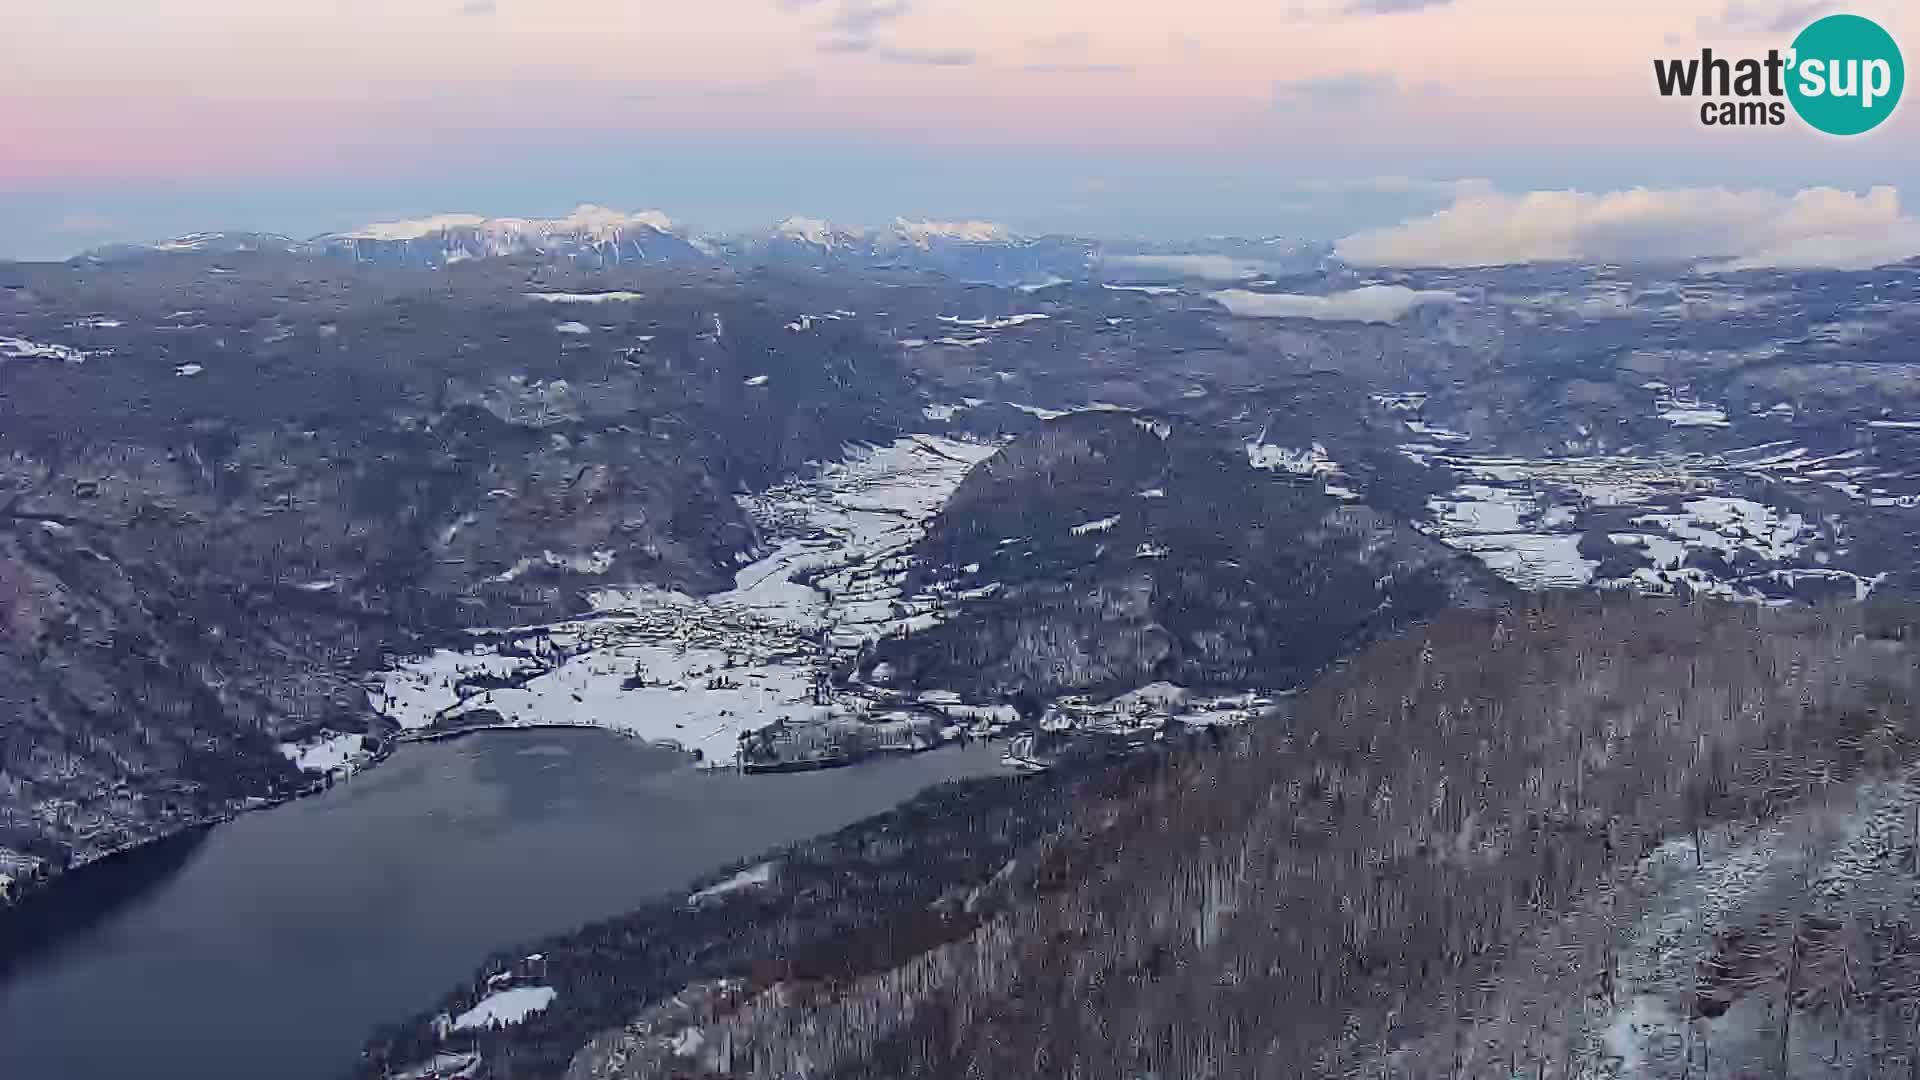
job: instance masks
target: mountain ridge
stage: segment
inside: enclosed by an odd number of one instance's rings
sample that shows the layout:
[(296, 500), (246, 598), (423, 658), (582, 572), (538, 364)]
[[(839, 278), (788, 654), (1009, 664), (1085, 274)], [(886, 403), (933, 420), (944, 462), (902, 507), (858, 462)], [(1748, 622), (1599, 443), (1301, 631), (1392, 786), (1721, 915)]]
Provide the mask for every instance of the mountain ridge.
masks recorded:
[(82, 252), (77, 261), (107, 262), (167, 254), (226, 254), (259, 251), (342, 257), (366, 264), (437, 268), (477, 259), (531, 254), (570, 265), (604, 268), (627, 264), (826, 266), (864, 270), (896, 268), (937, 272), (963, 281), (1041, 287), (1056, 281), (1084, 281), (1110, 270), (1126, 281), (1143, 276), (1177, 277), (1201, 263), (1184, 265), (1178, 260), (1233, 256), (1251, 277), (1269, 262), (1278, 270), (1324, 255), (1325, 245), (1219, 238), (1188, 244), (1111, 244), (1061, 233), (1023, 234), (999, 223), (979, 220), (946, 221), (897, 217), (883, 227), (849, 226), (797, 214), (764, 229), (718, 232), (696, 230), (655, 209), (630, 212), (583, 204), (556, 218), (499, 217), (459, 212), (383, 221), (299, 239), (273, 233), (234, 231), (193, 233), (148, 244), (118, 243)]

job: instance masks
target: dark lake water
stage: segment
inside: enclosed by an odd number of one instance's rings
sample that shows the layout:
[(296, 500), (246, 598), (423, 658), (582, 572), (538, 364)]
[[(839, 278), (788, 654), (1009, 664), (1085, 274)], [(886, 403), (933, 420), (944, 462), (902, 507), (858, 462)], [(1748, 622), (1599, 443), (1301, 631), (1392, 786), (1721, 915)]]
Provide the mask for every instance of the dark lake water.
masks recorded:
[(630, 909), (732, 861), (828, 831), (887, 809), (939, 781), (998, 771), (999, 748), (975, 745), (816, 773), (750, 776), (696, 771), (680, 757), (603, 731), (498, 732), (403, 747), (386, 763), (322, 795), (244, 816), (135, 869), (110, 868), (47, 897), (60, 900), (68, 924), (41, 938), (0, 977), (0, 1076), (8, 1080), (265, 1080), (320, 1080), (341, 1075), (373, 1027), (423, 1009), (471, 972), (490, 951)]

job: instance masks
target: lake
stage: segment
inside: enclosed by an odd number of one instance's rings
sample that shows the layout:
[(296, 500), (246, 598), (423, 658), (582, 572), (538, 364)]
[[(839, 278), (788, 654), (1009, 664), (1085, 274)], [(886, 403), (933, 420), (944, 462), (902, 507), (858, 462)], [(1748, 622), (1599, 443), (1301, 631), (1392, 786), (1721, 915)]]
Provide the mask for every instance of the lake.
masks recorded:
[(241, 817), (133, 868), (108, 867), (77, 875), (48, 896), (71, 921), (15, 957), (0, 986), (0, 1075), (10, 1080), (123, 1080), (128, 1077), (190, 1077), (194, 1080), (319, 1080), (341, 1076), (374, 1026), (410, 1016), (465, 979), (490, 951), (628, 910), (734, 861), (843, 826), (894, 806), (934, 783), (1000, 771), (1000, 748), (977, 744), (812, 773), (755, 776), (696, 770), (677, 754), (599, 730), (499, 732), (403, 746), (387, 762), (323, 794)]

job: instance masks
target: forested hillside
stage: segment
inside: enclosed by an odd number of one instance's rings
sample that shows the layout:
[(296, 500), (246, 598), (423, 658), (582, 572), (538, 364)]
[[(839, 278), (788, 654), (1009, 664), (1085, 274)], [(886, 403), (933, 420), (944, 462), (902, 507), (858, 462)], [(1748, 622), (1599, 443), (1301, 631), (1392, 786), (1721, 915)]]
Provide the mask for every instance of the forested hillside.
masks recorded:
[(884, 642), (866, 659), (869, 674), (883, 663), (895, 682), (1044, 698), (1068, 691), (1121, 692), (1158, 679), (1190, 687), (1290, 687), (1366, 640), (1450, 605), (1485, 605), (1511, 591), (1482, 566), (1369, 506), (1339, 501), (1312, 478), (1263, 472), (1217, 430), (1131, 413), (1097, 410), (1058, 418), (1019, 438), (970, 471), (918, 549), (921, 580), (957, 573), (956, 583), (979, 593), (943, 626)]
[(75, 342), (0, 360), (0, 874), (30, 878), (308, 784), (275, 747), (317, 730), (383, 730), (361, 684), (368, 672), (463, 627), (524, 623), (580, 611), (586, 589), (634, 581), (705, 591), (730, 583), (736, 554), (757, 538), (733, 496), (838, 453), (845, 442), (889, 438), (920, 411), (910, 375), (893, 346), (835, 322), (804, 336), (785, 329), (799, 311), (781, 283), (636, 270), (585, 294), (567, 293), (564, 272), (491, 262), (458, 279), (258, 254), (103, 265), (0, 264), (0, 324), (27, 337)]
[(1564, 594), (1493, 612), (1447, 612), (1421, 631), (1370, 648), (1229, 749), (1175, 754), (1127, 800), (1093, 804), (967, 902), (984, 920), (972, 933), (877, 975), (708, 990), (690, 1007), (646, 1014), (575, 1059), (571, 1077), (1113, 1077), (1906, 1075), (1915, 1062), (1915, 762), (1920, 753), (1914, 614), (1894, 609), (1781, 609)]

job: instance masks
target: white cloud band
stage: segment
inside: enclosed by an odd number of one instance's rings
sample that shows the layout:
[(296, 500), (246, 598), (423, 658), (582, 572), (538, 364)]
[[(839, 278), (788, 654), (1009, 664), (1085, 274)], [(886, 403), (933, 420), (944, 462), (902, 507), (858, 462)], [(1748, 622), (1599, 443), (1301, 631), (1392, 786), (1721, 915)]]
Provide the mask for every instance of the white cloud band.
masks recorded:
[(1323, 295), (1260, 293), (1236, 289), (1217, 292), (1210, 295), (1236, 316), (1255, 318), (1294, 318), (1328, 321), (1387, 323), (1396, 321), (1415, 308), (1428, 304), (1457, 302), (1458, 297), (1451, 292), (1436, 290), (1416, 290), (1396, 285), (1377, 285)]
[(1131, 254), (1105, 256), (1102, 264), (1109, 268), (1132, 272), (1133, 276), (1156, 280), (1185, 277), (1216, 281), (1235, 281), (1258, 276), (1269, 269), (1263, 262), (1213, 254)]
[(1790, 197), (1771, 192), (1702, 188), (1661, 190), (1641, 188), (1617, 192), (1539, 191), (1523, 194), (1484, 192), (1463, 194), (1449, 207), (1430, 216), (1350, 235), (1336, 244), (1336, 254), (1351, 265), (1465, 267), (1556, 261), (1600, 262), (1703, 261), (1718, 269), (1870, 269), (1920, 256), (1920, 220), (1903, 214), (1895, 188), (1878, 186), (1863, 194), (1827, 188), (1806, 189)]

